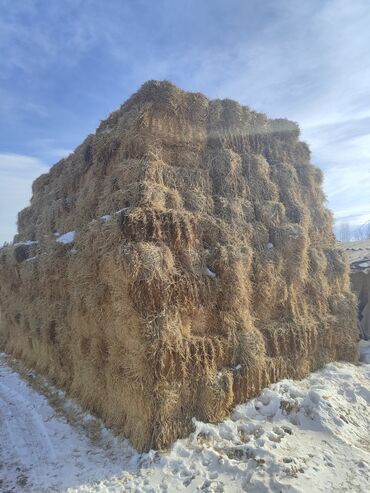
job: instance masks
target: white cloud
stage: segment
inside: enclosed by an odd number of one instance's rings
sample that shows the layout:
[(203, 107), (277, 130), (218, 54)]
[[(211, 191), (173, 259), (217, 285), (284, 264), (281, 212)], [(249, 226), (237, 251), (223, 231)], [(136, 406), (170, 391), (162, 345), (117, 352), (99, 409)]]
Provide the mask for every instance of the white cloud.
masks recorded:
[(33, 157), (16, 154), (0, 154), (0, 245), (5, 241), (11, 241), (16, 231), (16, 222), (17, 214), (20, 210), (28, 205), (31, 197), (31, 189), (32, 183), (39, 175), (48, 171), (48, 167), (43, 164), (41, 160)]
[(313, 127), (304, 132), (303, 136), (309, 142), (313, 155), (313, 160), (325, 170), (324, 181), (324, 188), (328, 198), (328, 206), (334, 210), (337, 221), (343, 221), (355, 224), (361, 224), (367, 221), (370, 215), (370, 119), (366, 118), (338, 124)]

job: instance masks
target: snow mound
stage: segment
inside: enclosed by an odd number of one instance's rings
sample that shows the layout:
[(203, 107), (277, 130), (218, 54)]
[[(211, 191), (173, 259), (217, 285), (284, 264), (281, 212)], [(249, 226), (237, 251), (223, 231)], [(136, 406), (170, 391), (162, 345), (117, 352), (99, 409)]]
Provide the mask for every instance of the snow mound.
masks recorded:
[[(0, 490), (8, 491), (109, 492), (222, 492), (227, 493), (243, 491), (255, 493), (276, 492), (336, 492), (340, 491), (365, 492), (370, 480), (370, 401), (370, 364), (331, 363), (302, 381), (284, 380), (263, 390), (259, 397), (237, 407), (230, 418), (218, 424), (211, 424), (193, 420), (195, 431), (189, 438), (177, 441), (167, 453), (151, 452), (144, 454), (137, 453), (126, 440), (115, 437), (102, 425), (101, 421), (83, 412), (75, 402), (66, 398), (63, 392), (52, 387), (43, 379), (6, 356), (0, 355), (0, 465)], [(370, 342), (362, 341), (360, 345), (361, 360), (367, 361), (370, 356)], [(11, 367), (22, 373), (24, 380)]]

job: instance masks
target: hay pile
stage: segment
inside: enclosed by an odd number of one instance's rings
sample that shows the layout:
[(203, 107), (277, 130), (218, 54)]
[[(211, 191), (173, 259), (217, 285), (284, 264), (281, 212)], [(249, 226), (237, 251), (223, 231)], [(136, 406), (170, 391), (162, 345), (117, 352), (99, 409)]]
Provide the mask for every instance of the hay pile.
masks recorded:
[(358, 298), (358, 316), (361, 334), (364, 339), (369, 340), (370, 338), (370, 268), (366, 269), (360, 270), (354, 270), (351, 274), (351, 280), (353, 291), (357, 294)]
[(351, 269), (350, 274), (352, 290), (356, 294), (357, 298), (358, 319), (360, 332), (361, 336), (366, 340), (370, 340), (370, 240), (364, 240), (360, 241), (354, 241), (342, 244), (341, 247), (348, 255)]
[(300, 378), (332, 359), (356, 359), (356, 329), (354, 296), (350, 293), (347, 260), (335, 246), (330, 213), (323, 207), (322, 173), (311, 164), (308, 147), (298, 140), (299, 126), (287, 120), (272, 120), (231, 100), (209, 100), (201, 94), (184, 92), (167, 82), (148, 82), (71, 154), (34, 182), (31, 205), (19, 214), (17, 244), (2, 248), (0, 260), (1, 347), (69, 390), (88, 409), (102, 417), (108, 425), (126, 434), (140, 450), (165, 446), (192, 429), (192, 417), (213, 422), (224, 418), (235, 404), (258, 393), (266, 384), (285, 377)]

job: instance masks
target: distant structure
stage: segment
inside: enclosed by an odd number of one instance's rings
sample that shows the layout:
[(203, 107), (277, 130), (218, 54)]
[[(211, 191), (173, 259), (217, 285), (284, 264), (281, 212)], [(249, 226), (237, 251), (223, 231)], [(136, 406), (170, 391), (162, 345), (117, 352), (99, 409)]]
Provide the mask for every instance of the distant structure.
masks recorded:
[(0, 251), (0, 346), (63, 387), (92, 412), (102, 417), (107, 425), (125, 434), (141, 450), (166, 446), (192, 429), (192, 418), (213, 421), (224, 419), (235, 404), (257, 394), (265, 386), (284, 377), (300, 378), (331, 360), (355, 360), (357, 334), (354, 296), (350, 292), (348, 267), (344, 254), (336, 248), (330, 212), (323, 207), (322, 172), (310, 164), (310, 149), (299, 140), (299, 128), (295, 123), (282, 119), (272, 120), (231, 100), (210, 100), (201, 94), (184, 92), (168, 82), (149, 81), (101, 125), (75, 151), (34, 182), (31, 205), (19, 214), (17, 235), (13, 244)]

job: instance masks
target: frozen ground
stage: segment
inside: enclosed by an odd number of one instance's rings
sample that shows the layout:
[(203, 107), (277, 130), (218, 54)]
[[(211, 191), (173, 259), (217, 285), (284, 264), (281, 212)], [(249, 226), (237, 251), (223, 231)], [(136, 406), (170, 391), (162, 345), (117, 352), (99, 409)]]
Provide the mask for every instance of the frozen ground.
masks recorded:
[[(349, 257), (350, 263), (356, 263), (362, 260), (366, 263), (366, 259), (370, 259), (370, 240), (362, 240), (360, 241), (353, 241), (345, 243), (341, 243), (340, 245), (343, 250), (345, 250)], [(366, 269), (366, 266), (362, 267)]]
[(154, 452), (140, 455), (124, 440), (116, 438), (101, 425), (100, 421), (82, 412), (76, 403), (64, 397), (64, 393), (51, 387), (42, 379), (5, 355), (0, 355), (0, 492), (179, 492), (271, 492), (367, 492), (370, 479), (370, 342), (363, 342), (361, 346), (363, 364), (332, 363), (303, 381), (285, 380), (264, 390), (259, 398), (237, 407), (231, 418), (217, 425), (195, 422), (195, 432), (187, 439), (177, 441), (170, 452), (161, 454)]

